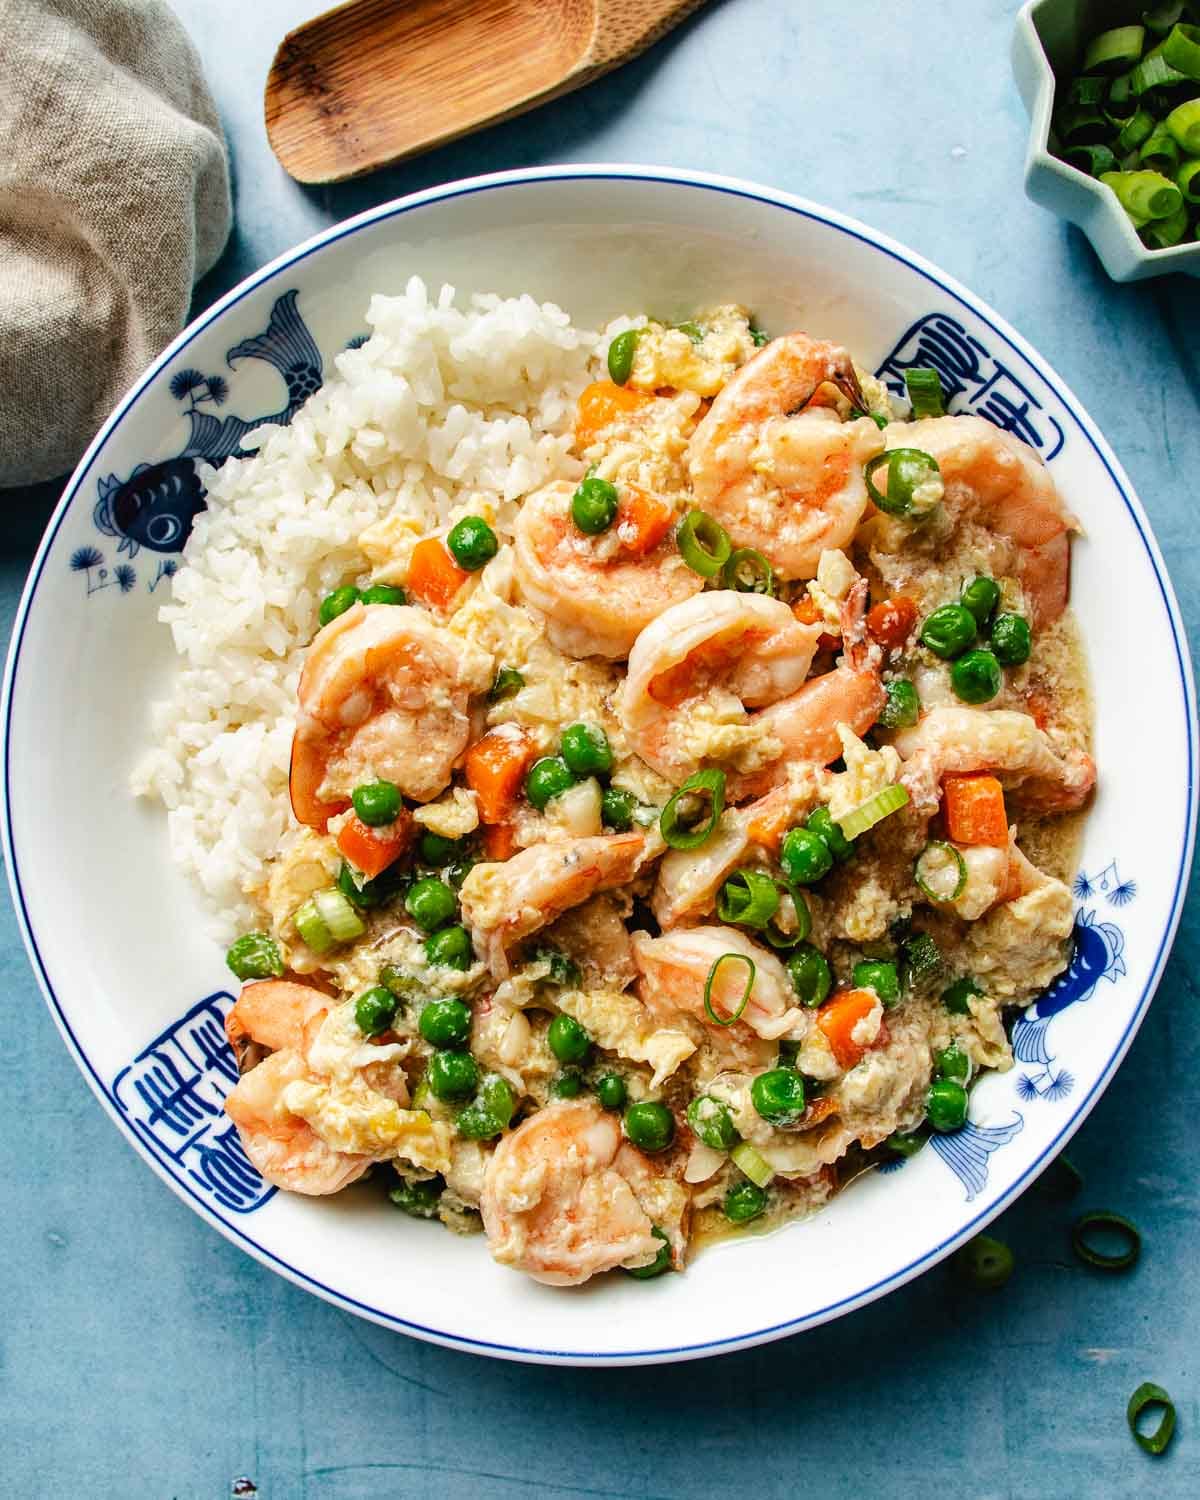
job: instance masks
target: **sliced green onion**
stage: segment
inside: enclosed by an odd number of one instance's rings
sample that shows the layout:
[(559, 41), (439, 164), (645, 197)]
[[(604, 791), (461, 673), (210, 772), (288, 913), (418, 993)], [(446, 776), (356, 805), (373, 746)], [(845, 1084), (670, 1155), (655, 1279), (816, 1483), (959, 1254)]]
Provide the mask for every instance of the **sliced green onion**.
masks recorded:
[[(1162, 1387), (1152, 1382), (1144, 1382), (1134, 1391), (1127, 1405), (1127, 1421), (1134, 1438), (1143, 1451), (1155, 1456), (1161, 1455), (1170, 1443), (1175, 1430), (1176, 1410), (1173, 1400)], [(1160, 1410), (1162, 1414), (1157, 1426), (1152, 1432), (1144, 1433), (1139, 1429), (1139, 1420), (1146, 1411), (1155, 1412)]]
[(1200, 98), (1194, 98), (1179, 105), (1166, 116), (1165, 124), (1174, 136), (1187, 156), (1200, 156)]
[[(1133, 217), (1143, 220), (1167, 217), (1177, 210), (1182, 200), (1180, 190), (1168, 179), (1160, 173), (1145, 171), (1103, 173), (1099, 180), (1110, 187), (1125, 210)], [(1197, 115), (1197, 129), (1200, 136), (1200, 115)]]
[(760, 552), (752, 548), (739, 548), (732, 552), (722, 570), (722, 581), (726, 588), (737, 591), (771, 595), (775, 594), (774, 572), (768, 559)]
[(1104, 107), (1106, 116), (1114, 125), (1121, 125), (1136, 112), (1137, 102), (1133, 97), (1129, 74), (1123, 74), (1112, 80)]
[(705, 578), (715, 578), (730, 559), (733, 549), (728, 533), (708, 513), (695, 509), (688, 512), (679, 525), (676, 536), (679, 551), (688, 566)]
[(1161, 44), (1161, 56), (1172, 69), (1192, 81), (1200, 80), (1200, 28), (1193, 25), (1176, 24)]
[(727, 878), (719, 890), (716, 903), (718, 915), (723, 922), (738, 923), (756, 928), (764, 928), (779, 910), (780, 896), (775, 881), (765, 872), (755, 869), (737, 869)]
[(930, 901), (941, 903), (953, 902), (963, 893), (967, 879), (967, 867), (961, 854), (952, 844), (935, 839), (926, 845), (914, 863), (914, 878), (918, 886)]
[(1190, 81), (1187, 75), (1174, 68), (1163, 55), (1161, 46), (1148, 54), (1129, 74), (1130, 89), (1132, 94), (1145, 103), (1151, 102), (1148, 97), (1154, 90), (1175, 87)]
[(1068, 145), (1099, 143), (1111, 134), (1111, 123), (1109, 113), (1095, 104), (1077, 104), (1069, 103), (1063, 105), (1054, 115), (1055, 130), (1062, 141)]
[(888, 816), (908, 804), (909, 798), (907, 790), (898, 783), (884, 788), (842, 817), (834, 820), (840, 828), (845, 838), (853, 841)]
[(1175, 175), (1175, 181), (1186, 200), (1194, 204), (1200, 203), (1200, 158), (1191, 158), (1182, 162)]
[(1185, 9), (1184, 0), (1164, 0), (1164, 2), (1151, 10), (1143, 12), (1142, 20), (1147, 29), (1159, 37), (1164, 37), (1180, 19)]
[(763, 330), (751, 324), (749, 327), (750, 336), (755, 348), (758, 349), (763, 347), (770, 342), (770, 336)]
[(1089, 73), (1096, 70), (1111, 71), (1121, 71), (1135, 64), (1141, 56), (1145, 39), (1145, 28), (1140, 25), (1127, 25), (1103, 32), (1096, 36), (1085, 49), (1082, 66), (1084, 72)]
[(508, 667), (501, 667), (496, 674), (488, 696), (491, 702), (499, 701), (522, 689), (526, 683), (522, 673), (514, 668)]
[(1042, 1176), (1039, 1184), (1044, 1195), (1053, 1201), (1065, 1203), (1076, 1197), (1083, 1188), (1083, 1176), (1064, 1153), (1053, 1161)]
[(1186, 206), (1182, 204), (1176, 212), (1164, 219), (1150, 221), (1139, 230), (1139, 236), (1149, 249), (1158, 250), (1170, 248), (1182, 242), (1188, 230), (1188, 211)]
[[(756, 974), (756, 964), (746, 955), (729, 951), (717, 958), (711, 967), (704, 986), (704, 1008), (707, 1015), (714, 1024), (721, 1027), (731, 1026), (741, 1017), (749, 1001), (752, 992)], [(718, 972), (723, 964), (730, 961), (739, 962), (747, 966), (748, 976), (740, 1002), (734, 1011), (724, 1018), (718, 1017), (712, 1005), (712, 991)]]
[(942, 968), (942, 957), (935, 940), (928, 932), (917, 932), (902, 945), (903, 961), (903, 975), (905, 987), (910, 989), (934, 976)]
[(1078, 76), (1070, 84), (1067, 94), (1068, 101), (1072, 103), (1098, 105), (1104, 103), (1108, 95), (1109, 87), (1109, 79), (1099, 76)]
[(694, 321), (688, 320), (671, 326), (674, 330), (684, 332), (692, 342), (697, 344), (702, 342), (705, 336), (704, 330)]
[(731, 1159), (744, 1175), (761, 1188), (767, 1187), (774, 1177), (774, 1170), (755, 1148), (744, 1141), (733, 1147), (730, 1153)]
[[(934, 506), (918, 501), (917, 492), (927, 482), (941, 475), (937, 460), (922, 450), (911, 448), (893, 448), (874, 456), (864, 467), (864, 479), (870, 498), (879, 509), (889, 514), (919, 518), (928, 513)], [(885, 492), (880, 492), (873, 480), (873, 475), (881, 465), (887, 465), (888, 471)]]
[[(1076, 1255), (1089, 1266), (1109, 1272), (1120, 1272), (1130, 1269), (1138, 1260), (1141, 1247), (1141, 1233), (1129, 1219), (1109, 1211), (1094, 1211), (1081, 1215), (1071, 1228), (1071, 1242)], [(1123, 1241), (1126, 1248), (1116, 1252), (1106, 1252), (1099, 1250), (1089, 1241), (1094, 1232), (1108, 1233)]]
[(783, 904), (784, 899), (791, 902), (796, 925), (787, 929), (781, 926), (778, 915), (772, 917), (763, 930), (763, 935), (770, 946), (778, 950), (789, 950), (806, 941), (811, 932), (812, 924), (811, 911), (803, 894), (794, 888), (789, 888), (781, 900), (781, 914), (787, 914)]
[(906, 389), (912, 408), (913, 419), (945, 415), (945, 406), (939, 372), (932, 368), (909, 368), (904, 373)]
[(1118, 161), (1110, 147), (1101, 143), (1068, 147), (1064, 153), (1064, 161), (1093, 177), (1098, 177), (1103, 173), (1118, 170)]
[(978, 1235), (961, 1247), (953, 1256), (953, 1267), (957, 1274), (972, 1285), (981, 1290), (994, 1290), (1004, 1285), (1010, 1277), (1014, 1268), (1014, 1258), (1011, 1250), (1005, 1243), (987, 1235)]
[[(724, 808), (725, 794), (725, 773), (716, 769), (706, 769), (693, 774), (679, 788), (664, 807), (659, 819), (660, 832), (670, 848), (688, 850), (697, 848), (705, 842), (715, 829)], [(687, 827), (681, 822), (690, 799), (694, 797), (708, 797), (710, 804), (710, 815), (704, 824), (693, 822)]]
[(1180, 159), (1180, 152), (1178, 144), (1162, 122), (1156, 124), (1151, 134), (1138, 151), (1138, 165), (1147, 170), (1156, 171), (1173, 177), (1178, 167)]
[(366, 930), (364, 924), (343, 892), (335, 886), (315, 893), (295, 912), (292, 920), (303, 941), (315, 953), (320, 955), (337, 945), (358, 937)]
[(1122, 126), (1115, 143), (1115, 148), (1118, 155), (1123, 156), (1138, 149), (1153, 134), (1156, 122), (1153, 116), (1144, 108), (1139, 108), (1132, 117)]

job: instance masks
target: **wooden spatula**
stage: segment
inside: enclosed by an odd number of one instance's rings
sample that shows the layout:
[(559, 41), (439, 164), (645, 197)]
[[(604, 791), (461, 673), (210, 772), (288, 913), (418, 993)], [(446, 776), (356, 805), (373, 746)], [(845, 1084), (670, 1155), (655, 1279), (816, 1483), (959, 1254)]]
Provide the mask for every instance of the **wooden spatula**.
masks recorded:
[(330, 183), (356, 176), (527, 110), (585, 84), (637, 55), (698, 7), (705, 0), (352, 0), (287, 34), (276, 53), (265, 87), (266, 130), (273, 150), (289, 174), (303, 183)]

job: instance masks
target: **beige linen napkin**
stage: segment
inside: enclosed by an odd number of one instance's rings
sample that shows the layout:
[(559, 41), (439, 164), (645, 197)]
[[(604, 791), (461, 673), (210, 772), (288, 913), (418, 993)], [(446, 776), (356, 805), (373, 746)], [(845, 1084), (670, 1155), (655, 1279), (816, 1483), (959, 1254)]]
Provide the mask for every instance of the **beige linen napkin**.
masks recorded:
[(161, 0), (0, 0), (0, 487), (35, 482), (69, 470), (130, 382), (184, 325), (194, 281), (214, 264), (229, 234), (231, 215), (228, 169), (221, 127), (195, 52), (180, 24)]

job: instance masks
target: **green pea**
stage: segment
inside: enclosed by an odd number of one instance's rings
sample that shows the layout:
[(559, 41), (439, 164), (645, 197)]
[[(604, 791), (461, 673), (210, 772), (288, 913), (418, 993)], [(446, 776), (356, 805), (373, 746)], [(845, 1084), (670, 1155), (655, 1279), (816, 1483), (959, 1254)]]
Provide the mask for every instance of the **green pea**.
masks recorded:
[(582, 481), (574, 493), (571, 504), (571, 513), (575, 526), (587, 535), (597, 535), (608, 529), (616, 518), (618, 507), (618, 493), (616, 487), (607, 481), (596, 476), (589, 476)]
[(405, 908), (414, 921), (427, 933), (431, 933), (448, 922), (455, 912), (457, 904), (455, 894), (448, 885), (435, 877), (427, 877), (415, 882), (410, 888), (405, 898)]
[(705, 333), (701, 326), (693, 320), (688, 320), (671, 326), (674, 330), (684, 332), (693, 343), (698, 344), (704, 341)]
[(359, 1029), (365, 1036), (376, 1036), (387, 1030), (394, 1018), (398, 1005), (397, 997), (388, 989), (381, 985), (369, 989), (359, 996), (355, 1004), (355, 1019)]
[(815, 1008), (824, 1002), (832, 987), (832, 975), (830, 967), (824, 956), (811, 944), (803, 943), (786, 959), (786, 967), (794, 990), (803, 1005), (807, 1008)]
[(926, 1143), (928, 1137), (922, 1131), (908, 1133), (897, 1132), (886, 1138), (883, 1144), (889, 1150), (901, 1156), (908, 1157), (915, 1155)]
[(884, 961), (866, 960), (855, 964), (852, 973), (852, 982), (855, 987), (872, 989), (878, 996), (885, 1009), (898, 1004), (901, 996), (901, 987), (895, 963)]
[(983, 991), (973, 978), (966, 976), (956, 980), (942, 991), (941, 999), (947, 1010), (954, 1014), (964, 1015), (969, 1014), (968, 1002), (970, 998), (982, 995)]
[(998, 660), (992, 651), (985, 649), (972, 649), (962, 656), (955, 662), (951, 670), (951, 685), (956, 696), (962, 701), (969, 704), (979, 704), (990, 702), (1000, 691), (1003, 684), (1003, 674)]
[(935, 1053), (933, 1060), (938, 1077), (953, 1080), (965, 1086), (970, 1080), (972, 1073), (972, 1064), (968, 1054), (954, 1041), (950, 1046)]
[(687, 1109), (688, 1124), (701, 1142), (714, 1150), (728, 1151), (737, 1144), (740, 1138), (729, 1109), (723, 1102), (702, 1094), (692, 1100)]
[(600, 1104), (606, 1109), (616, 1111), (624, 1109), (627, 1099), (627, 1087), (622, 1075), (615, 1073), (606, 1073), (597, 1079), (595, 1085), (595, 1093)]
[(516, 1108), (516, 1096), (507, 1081), (499, 1074), (489, 1074), (483, 1079), (475, 1100), (458, 1114), (455, 1124), (459, 1134), (469, 1139), (489, 1139), (501, 1133), (511, 1120)]
[(353, 606), (360, 598), (359, 591), (352, 585), (346, 585), (331, 592), (322, 602), (319, 609), (319, 622), (323, 628)]
[(805, 827), (810, 831), (817, 834), (826, 844), (830, 852), (838, 862), (844, 862), (850, 859), (854, 853), (852, 843), (846, 839), (841, 829), (833, 819), (827, 807), (822, 806), (814, 810), (806, 820)]
[(1012, 1275), (1015, 1263), (1012, 1251), (1006, 1244), (988, 1235), (977, 1235), (955, 1253), (951, 1262), (953, 1269), (972, 1286), (986, 1290), (994, 1290), (1004, 1285)]
[(942, 1078), (932, 1083), (926, 1097), (926, 1116), (931, 1128), (940, 1133), (951, 1133), (961, 1128), (966, 1121), (968, 1108), (968, 1095), (966, 1090), (958, 1081)]
[(758, 1218), (766, 1210), (769, 1196), (765, 1190), (749, 1180), (745, 1180), (734, 1185), (726, 1194), (722, 1206), (725, 1217), (732, 1223), (746, 1223)]
[(429, 1062), (426, 1076), (430, 1089), (438, 1100), (455, 1100), (468, 1097), (475, 1092), (478, 1081), (478, 1068), (474, 1057), (468, 1052), (456, 1050), (441, 1050), (434, 1052)]
[(971, 614), (980, 628), (984, 627), (994, 612), (1001, 596), (1000, 588), (991, 577), (978, 576), (964, 586), (961, 595), (961, 603)]
[(519, 671), (510, 667), (501, 667), (497, 672), (489, 693), (489, 699), (494, 702), (504, 699), (512, 695), (525, 686), (525, 680), (523, 674)]
[(885, 684), (886, 700), (878, 721), (883, 728), (894, 729), (913, 726), (918, 722), (920, 711), (920, 699), (916, 688), (910, 680), (900, 678)]
[(631, 373), (640, 329), (632, 328), (620, 333), (610, 342), (607, 358), (607, 367), (610, 378), (615, 384), (623, 386), (627, 383)]
[(364, 824), (373, 827), (383, 826), (394, 822), (401, 810), (403, 804), (399, 788), (389, 781), (380, 780), (355, 787), (351, 799), (355, 813)]
[(478, 571), (497, 554), (499, 544), (495, 532), (481, 516), (466, 516), (453, 526), (447, 536), (446, 545), (460, 567), (469, 572)]
[(580, 1062), (588, 1053), (591, 1046), (591, 1038), (583, 1026), (570, 1015), (561, 1014), (554, 1017), (548, 1030), (547, 1039), (551, 1052), (560, 1062), (567, 1063)]
[(751, 1086), (751, 1101), (758, 1114), (773, 1125), (784, 1126), (795, 1124), (804, 1113), (806, 1104), (804, 1080), (799, 1072), (790, 1067), (778, 1067), (755, 1076)]
[(375, 584), (361, 594), (361, 602), (365, 605), (382, 604), (392, 606), (401, 606), (407, 604), (407, 597), (405, 591), (401, 588), (383, 584)]
[(652, 1226), (651, 1234), (664, 1243), (653, 1261), (646, 1266), (635, 1268), (625, 1268), (627, 1274), (637, 1279), (653, 1279), (671, 1268), (671, 1254), (669, 1242), (665, 1233), (658, 1226)]
[(423, 1007), (418, 1022), (418, 1028), (422, 1038), (435, 1047), (452, 1047), (460, 1045), (466, 1041), (469, 1035), (471, 1023), (471, 1011), (465, 1002), (456, 997), (433, 999)]
[(421, 834), (418, 844), (418, 854), (423, 863), (433, 866), (444, 866), (461, 857), (463, 850), (463, 841), (447, 838), (425, 829)]
[(675, 1119), (669, 1108), (657, 1101), (644, 1101), (631, 1106), (626, 1110), (623, 1121), (625, 1134), (632, 1144), (644, 1151), (652, 1153), (666, 1149), (673, 1142), (675, 1131)]
[(811, 884), (822, 878), (833, 866), (833, 855), (824, 839), (817, 833), (807, 828), (792, 828), (785, 836), (781, 845), (779, 857), (780, 865), (787, 880), (794, 884)]
[(266, 933), (253, 932), (241, 935), (229, 948), (226, 957), (226, 964), (238, 979), (243, 980), (277, 978), (284, 974), (284, 966), (278, 946)]
[(537, 810), (543, 810), (553, 798), (560, 795), (575, 784), (575, 778), (564, 760), (559, 757), (543, 757), (533, 763), (527, 775), (525, 789), (528, 800)]
[(607, 774), (613, 766), (613, 755), (608, 738), (604, 730), (598, 726), (577, 721), (563, 731), (560, 748), (561, 757), (571, 772), (581, 777)]
[(402, 1180), (400, 1185), (391, 1189), (388, 1196), (394, 1206), (413, 1217), (431, 1219), (437, 1216), (439, 1200), (444, 1187), (444, 1180), (440, 1177), (417, 1181)]
[(1016, 614), (1000, 614), (993, 623), (991, 633), (991, 648), (998, 661), (1005, 666), (1018, 666), (1028, 661), (1031, 651), (1031, 630), (1026, 618)]
[(601, 816), (603, 825), (618, 832), (628, 831), (633, 825), (634, 814), (639, 804), (633, 794), (624, 789), (610, 786), (603, 790), (601, 802)]
[(577, 1069), (564, 1069), (551, 1084), (551, 1093), (553, 1097), (561, 1099), (568, 1099), (577, 1097), (583, 1090), (583, 1078)]
[(977, 627), (974, 617), (966, 608), (959, 604), (947, 604), (933, 611), (926, 619), (921, 629), (920, 640), (934, 654), (944, 659), (955, 659), (975, 640)]
[(473, 957), (473, 950), (469, 932), (460, 925), (453, 925), (436, 932), (427, 938), (425, 945), (425, 953), (428, 964), (464, 971), (469, 968)]

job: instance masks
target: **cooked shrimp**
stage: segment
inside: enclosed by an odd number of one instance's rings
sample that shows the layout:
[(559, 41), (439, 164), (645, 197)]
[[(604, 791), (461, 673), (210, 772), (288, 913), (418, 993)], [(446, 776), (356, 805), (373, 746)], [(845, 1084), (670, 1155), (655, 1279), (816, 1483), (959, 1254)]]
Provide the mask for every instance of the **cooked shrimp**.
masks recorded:
[[(250, 1064), (225, 1102), (225, 1110), (236, 1126), (246, 1155), (267, 1181), (288, 1190), (314, 1196), (335, 1193), (364, 1174), (372, 1160), (368, 1156), (338, 1152), (325, 1143), (306, 1121), (286, 1108), (282, 1097), (290, 1084), (309, 1080), (308, 1053), (330, 1009), (329, 998), (309, 986), (283, 981), (265, 981), (246, 985), (226, 1018), (226, 1033), (240, 1062)], [(270, 1048), (270, 1055), (258, 1061), (253, 1049)]]
[(652, 1233), (652, 1222), (620, 1168), (622, 1137), (618, 1121), (594, 1102), (565, 1101), (547, 1106), (500, 1140), (486, 1168), (480, 1207), (493, 1258), (550, 1285), (573, 1285), (622, 1265), (633, 1269), (653, 1262), (662, 1244)]
[[(640, 633), (629, 656), (628, 674), (620, 698), (620, 717), (635, 752), (663, 776), (679, 784), (706, 760), (714, 722), (719, 732), (748, 722), (746, 710), (773, 703), (796, 692), (805, 681), (821, 635), (820, 625), (800, 623), (783, 601), (762, 595), (724, 590), (702, 594), (667, 609)], [(707, 735), (696, 733), (696, 713), (705, 714)]]
[(1067, 603), (1069, 588), (1069, 532), (1079, 529), (1077, 521), (1064, 504), (1042, 459), (1024, 442), (977, 415), (931, 417), (912, 423), (891, 423), (885, 432), (887, 448), (910, 447), (928, 452), (937, 460), (945, 488), (944, 506), (953, 520), (971, 519), (1009, 539), (1017, 552), (1017, 571), (1035, 624), (1046, 625), (1059, 617)]
[(883, 439), (873, 421), (865, 417), (845, 422), (829, 409), (818, 408), (798, 415), (825, 382), (833, 385), (861, 411), (867, 408), (849, 354), (841, 348), (797, 332), (773, 340), (736, 372), (716, 398), (690, 441), (688, 463), (696, 502), (725, 527), (736, 545), (760, 549), (784, 579), (813, 578), (822, 550), (844, 548), (851, 540), (868, 503), (862, 465), (883, 449)]
[(463, 918), (493, 974), (502, 979), (507, 973), (506, 952), (511, 946), (599, 892), (623, 885), (632, 879), (649, 851), (646, 836), (636, 832), (618, 835), (586, 837), (532, 846), (502, 863), (476, 863), (465, 879), (460, 892)]
[(321, 630), (312, 643), (300, 678), (298, 721), (292, 750), (290, 789), (293, 811), (300, 822), (323, 829), (330, 816), (346, 807), (351, 791), (365, 780), (389, 779), (407, 796), (423, 803), (436, 797), (449, 782), (454, 764), (467, 745), (469, 736), (468, 698), (490, 685), (492, 665), (488, 655), (434, 623), (426, 613), (410, 606), (354, 605)]
[(759, 796), (787, 780), (790, 766), (797, 762), (826, 767), (844, 753), (839, 727), (845, 727), (862, 736), (877, 720), (887, 697), (880, 678), (880, 651), (866, 640), (864, 620), (867, 591), (865, 580), (859, 580), (850, 590), (842, 610), (843, 655), (835, 669), (809, 680), (797, 693), (756, 713), (754, 722), (779, 748), (770, 764), (752, 772), (731, 778), (726, 787), (730, 801)]
[[(745, 1066), (762, 1068), (775, 1056), (774, 1044), (781, 1036), (805, 1033), (807, 1014), (794, 1006), (794, 994), (785, 968), (769, 950), (751, 941), (736, 929), (720, 926), (703, 926), (666, 933), (656, 939), (640, 932), (633, 935), (634, 958), (640, 974), (638, 994), (649, 1011), (664, 1025), (678, 1025), (682, 1017), (701, 1024), (706, 1040)], [(705, 1009), (705, 987), (715, 962), (725, 954), (736, 954), (754, 963), (753, 985), (740, 1019), (727, 1026), (712, 1022)], [(709, 1000), (718, 1018), (737, 1011), (750, 973), (745, 963), (731, 961), (719, 967)]]
[[(572, 484), (557, 481), (525, 499), (515, 522), (514, 572), (517, 586), (524, 599), (545, 618), (550, 642), (566, 655), (578, 658), (597, 656), (613, 660), (626, 658), (639, 632), (664, 610), (698, 593), (704, 581), (688, 567), (669, 538), (671, 509), (653, 496), (655, 514), (667, 518), (662, 531), (658, 520), (641, 528), (618, 517), (616, 525), (598, 537), (582, 533), (571, 521)], [(619, 486), (627, 500), (631, 486)]]
[(1095, 763), (1087, 753), (1072, 749), (1059, 756), (1048, 737), (1029, 715), (1011, 710), (988, 710), (966, 707), (939, 707), (927, 712), (916, 726), (898, 732), (891, 741), (906, 763), (901, 781), (908, 790), (916, 812), (935, 812), (943, 774), (991, 770), (1010, 788), (1016, 789), (1017, 799), (1026, 811), (1037, 813), (1062, 812), (1080, 807), (1094, 786), (1096, 776)]

